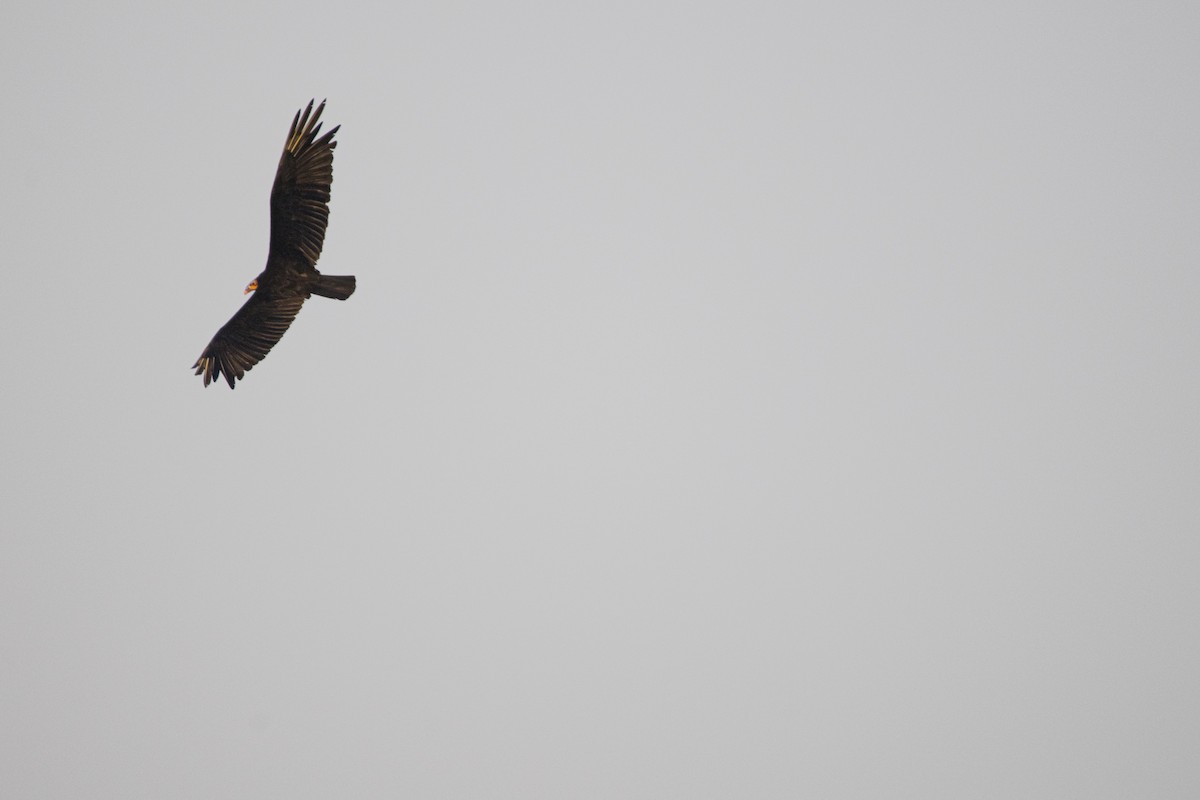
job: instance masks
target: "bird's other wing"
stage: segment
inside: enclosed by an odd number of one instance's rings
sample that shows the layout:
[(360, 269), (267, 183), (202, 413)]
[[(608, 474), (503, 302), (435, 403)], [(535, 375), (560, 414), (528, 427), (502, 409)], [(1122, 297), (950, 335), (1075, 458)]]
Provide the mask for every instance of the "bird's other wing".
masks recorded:
[(271, 233), (267, 271), (280, 264), (300, 261), (312, 269), (320, 256), (328, 222), (333, 153), (337, 143), (332, 139), (341, 126), (336, 126), (318, 139), (321, 126), (319, 119), (325, 105), (324, 101), (313, 112), (313, 101), (305, 109), (296, 113), (280, 160), (271, 194)]
[(261, 291), (255, 293), (217, 333), (194, 365), (197, 375), (204, 375), (204, 386), (224, 376), (231, 389), (235, 387), (235, 381), (243, 378), (246, 372), (263, 359), (284, 334), (296, 316), (306, 298), (302, 295), (278, 297)]

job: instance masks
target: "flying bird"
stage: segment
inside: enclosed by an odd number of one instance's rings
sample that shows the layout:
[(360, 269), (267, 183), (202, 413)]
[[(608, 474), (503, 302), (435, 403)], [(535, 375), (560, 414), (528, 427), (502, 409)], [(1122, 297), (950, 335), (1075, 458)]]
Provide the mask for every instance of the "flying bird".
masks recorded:
[(254, 293), (216, 334), (194, 365), (196, 375), (203, 375), (205, 387), (223, 375), (231, 389), (256, 364), (263, 359), (290, 326), (305, 301), (313, 294), (340, 300), (348, 299), (356, 289), (356, 277), (323, 275), (315, 267), (321, 253), (328, 222), (333, 153), (337, 143), (332, 139), (341, 126), (336, 126), (318, 139), (324, 101), (314, 110), (311, 100), (306, 109), (295, 114), (279, 164), (270, 196), (271, 231), (268, 257), (264, 270), (244, 289), (246, 294)]

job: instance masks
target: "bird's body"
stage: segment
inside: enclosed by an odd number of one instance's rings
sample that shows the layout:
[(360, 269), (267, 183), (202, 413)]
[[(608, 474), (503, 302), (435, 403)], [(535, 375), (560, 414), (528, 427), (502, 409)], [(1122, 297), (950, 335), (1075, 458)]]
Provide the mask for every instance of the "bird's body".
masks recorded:
[(205, 386), (223, 376), (231, 388), (270, 351), (290, 325), (306, 299), (314, 294), (340, 300), (346, 299), (355, 291), (355, 276), (330, 276), (319, 273), (315, 266), (320, 256), (328, 220), (334, 139), (340, 125), (317, 139), (324, 102), (313, 111), (313, 102), (295, 115), (271, 191), (271, 238), (266, 268), (245, 290), (254, 294), (214, 337), (195, 364), (196, 375), (203, 375)]

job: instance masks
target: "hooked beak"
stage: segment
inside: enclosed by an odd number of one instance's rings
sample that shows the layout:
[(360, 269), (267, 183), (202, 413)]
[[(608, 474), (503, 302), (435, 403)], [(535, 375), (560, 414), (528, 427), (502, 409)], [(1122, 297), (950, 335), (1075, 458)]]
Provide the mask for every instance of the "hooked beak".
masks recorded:
[(254, 291), (258, 288), (258, 283), (256, 279), (247, 285), (244, 291), (244, 294), (248, 294)]

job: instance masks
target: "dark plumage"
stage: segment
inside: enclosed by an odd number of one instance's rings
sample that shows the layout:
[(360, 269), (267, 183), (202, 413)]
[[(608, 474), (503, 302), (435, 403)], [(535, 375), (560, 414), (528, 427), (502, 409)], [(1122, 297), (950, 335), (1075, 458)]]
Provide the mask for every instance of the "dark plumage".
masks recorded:
[(338, 125), (317, 140), (321, 125), (318, 121), (325, 106), (324, 100), (313, 112), (313, 101), (294, 117), (271, 191), (271, 231), (269, 253), (265, 269), (245, 290), (254, 294), (218, 332), (194, 365), (197, 375), (203, 375), (205, 386), (223, 376), (231, 388), (271, 350), (291, 324), (306, 299), (313, 294), (341, 300), (347, 299), (355, 290), (355, 276), (323, 276), (314, 268), (321, 253), (328, 220), (333, 153)]

